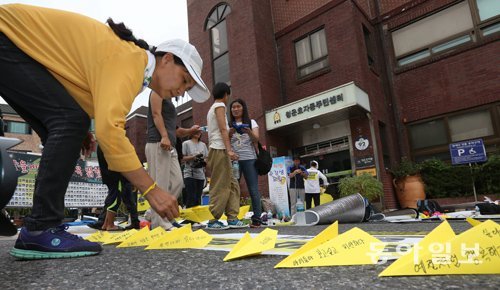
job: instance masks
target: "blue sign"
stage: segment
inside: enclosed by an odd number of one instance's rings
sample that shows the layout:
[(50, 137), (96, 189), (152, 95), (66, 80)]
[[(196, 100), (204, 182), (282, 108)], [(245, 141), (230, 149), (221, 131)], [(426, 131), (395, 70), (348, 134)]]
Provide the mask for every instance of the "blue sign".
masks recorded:
[(472, 163), (482, 162), (486, 162), (487, 158), (485, 149), (484, 144), (482, 139), (474, 139), (476, 140), (471, 140), (454, 143), (449, 144), (449, 148), (453, 165)]

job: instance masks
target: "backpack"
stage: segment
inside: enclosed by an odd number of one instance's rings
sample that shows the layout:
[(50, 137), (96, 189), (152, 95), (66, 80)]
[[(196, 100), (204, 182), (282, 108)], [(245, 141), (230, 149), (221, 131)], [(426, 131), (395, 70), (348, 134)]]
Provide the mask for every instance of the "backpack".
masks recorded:
[(443, 209), (441, 207), (436, 201), (432, 200), (418, 200), (417, 203), (417, 208), (418, 212), (426, 214), (426, 215), (431, 216), (436, 212), (443, 213)]
[(266, 175), (271, 169), (273, 161), (271, 156), (270, 153), (263, 148), (260, 142), (258, 142), (258, 151), (257, 158), (255, 164), (255, 166), (259, 175)]

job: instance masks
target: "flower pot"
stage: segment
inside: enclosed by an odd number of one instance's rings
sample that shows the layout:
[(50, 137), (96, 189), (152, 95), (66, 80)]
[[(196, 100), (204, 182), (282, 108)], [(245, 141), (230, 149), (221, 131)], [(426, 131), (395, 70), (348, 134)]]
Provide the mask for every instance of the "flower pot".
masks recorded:
[(403, 178), (395, 180), (394, 178), (393, 183), (396, 189), (396, 194), (401, 208), (417, 208), (417, 200), (425, 200), (425, 187), (420, 175), (413, 175), (411, 176), (407, 176)]

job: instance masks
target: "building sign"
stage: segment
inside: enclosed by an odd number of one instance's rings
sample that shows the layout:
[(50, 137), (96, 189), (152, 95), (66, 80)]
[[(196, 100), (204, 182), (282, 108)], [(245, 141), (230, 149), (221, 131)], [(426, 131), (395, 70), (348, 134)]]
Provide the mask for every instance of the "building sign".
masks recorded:
[(281, 127), (326, 114), (330, 113), (354, 106), (360, 106), (369, 112), (370, 110), (368, 95), (354, 84), (354, 81), (350, 83), (337, 87), (283, 106), (266, 112), (266, 125), (268, 130), (272, 130)]
[(376, 168), (374, 167), (370, 168), (369, 168), (358, 170), (356, 170), (356, 176), (359, 176), (366, 173), (367, 174), (369, 174), (375, 177), (377, 175)]
[(486, 162), (487, 160), (486, 152), (483, 141), (482, 139), (474, 139), (476, 140), (471, 140), (453, 143), (449, 144), (449, 148), (453, 165), (472, 163), (482, 162)]
[[(65, 207), (102, 207), (108, 191), (107, 186), (102, 183), (100, 170), (97, 162), (78, 160), (75, 170), (72, 176), (65, 195)], [(18, 182), (15, 192), (7, 207), (31, 207), (33, 198), (35, 180), (38, 170), (41, 156), (37, 155), (15, 152), (8, 155), (12, 158), (15, 169), (19, 175)]]
[(359, 136), (357, 140), (355, 142), (355, 148), (360, 151), (366, 150), (369, 146), (369, 140), (363, 137), (364, 136)]
[(355, 160), (355, 162), (356, 168), (360, 168), (371, 167), (375, 165), (374, 158), (373, 156), (365, 156), (361, 157), (357, 157)]

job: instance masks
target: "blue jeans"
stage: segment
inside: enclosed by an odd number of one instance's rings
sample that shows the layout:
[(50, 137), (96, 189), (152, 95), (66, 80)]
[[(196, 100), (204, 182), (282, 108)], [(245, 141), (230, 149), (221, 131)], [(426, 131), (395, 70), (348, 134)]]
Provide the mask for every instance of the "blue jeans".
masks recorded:
[(43, 147), (44, 146), (35, 183), (32, 212), (30, 216), (24, 219), (24, 225), (30, 231), (43, 230), (60, 225), (64, 216), (64, 198), (71, 177), (80, 154), (81, 147), (90, 125), (90, 120), (87, 114), (59, 82), (48, 72), (46, 68), (19, 49), (0, 31), (0, 70), (3, 74), (0, 78), (0, 94), (3, 98), (33, 129), (40, 136)]
[(258, 190), (258, 175), (257, 170), (255, 167), (255, 159), (250, 160), (240, 160), (239, 162), (240, 172), (240, 176), (243, 175), (245, 179), (250, 195), (252, 203), (252, 209), (254, 213), (253, 219), (260, 219), (262, 212), (261, 199), (261, 195)]

